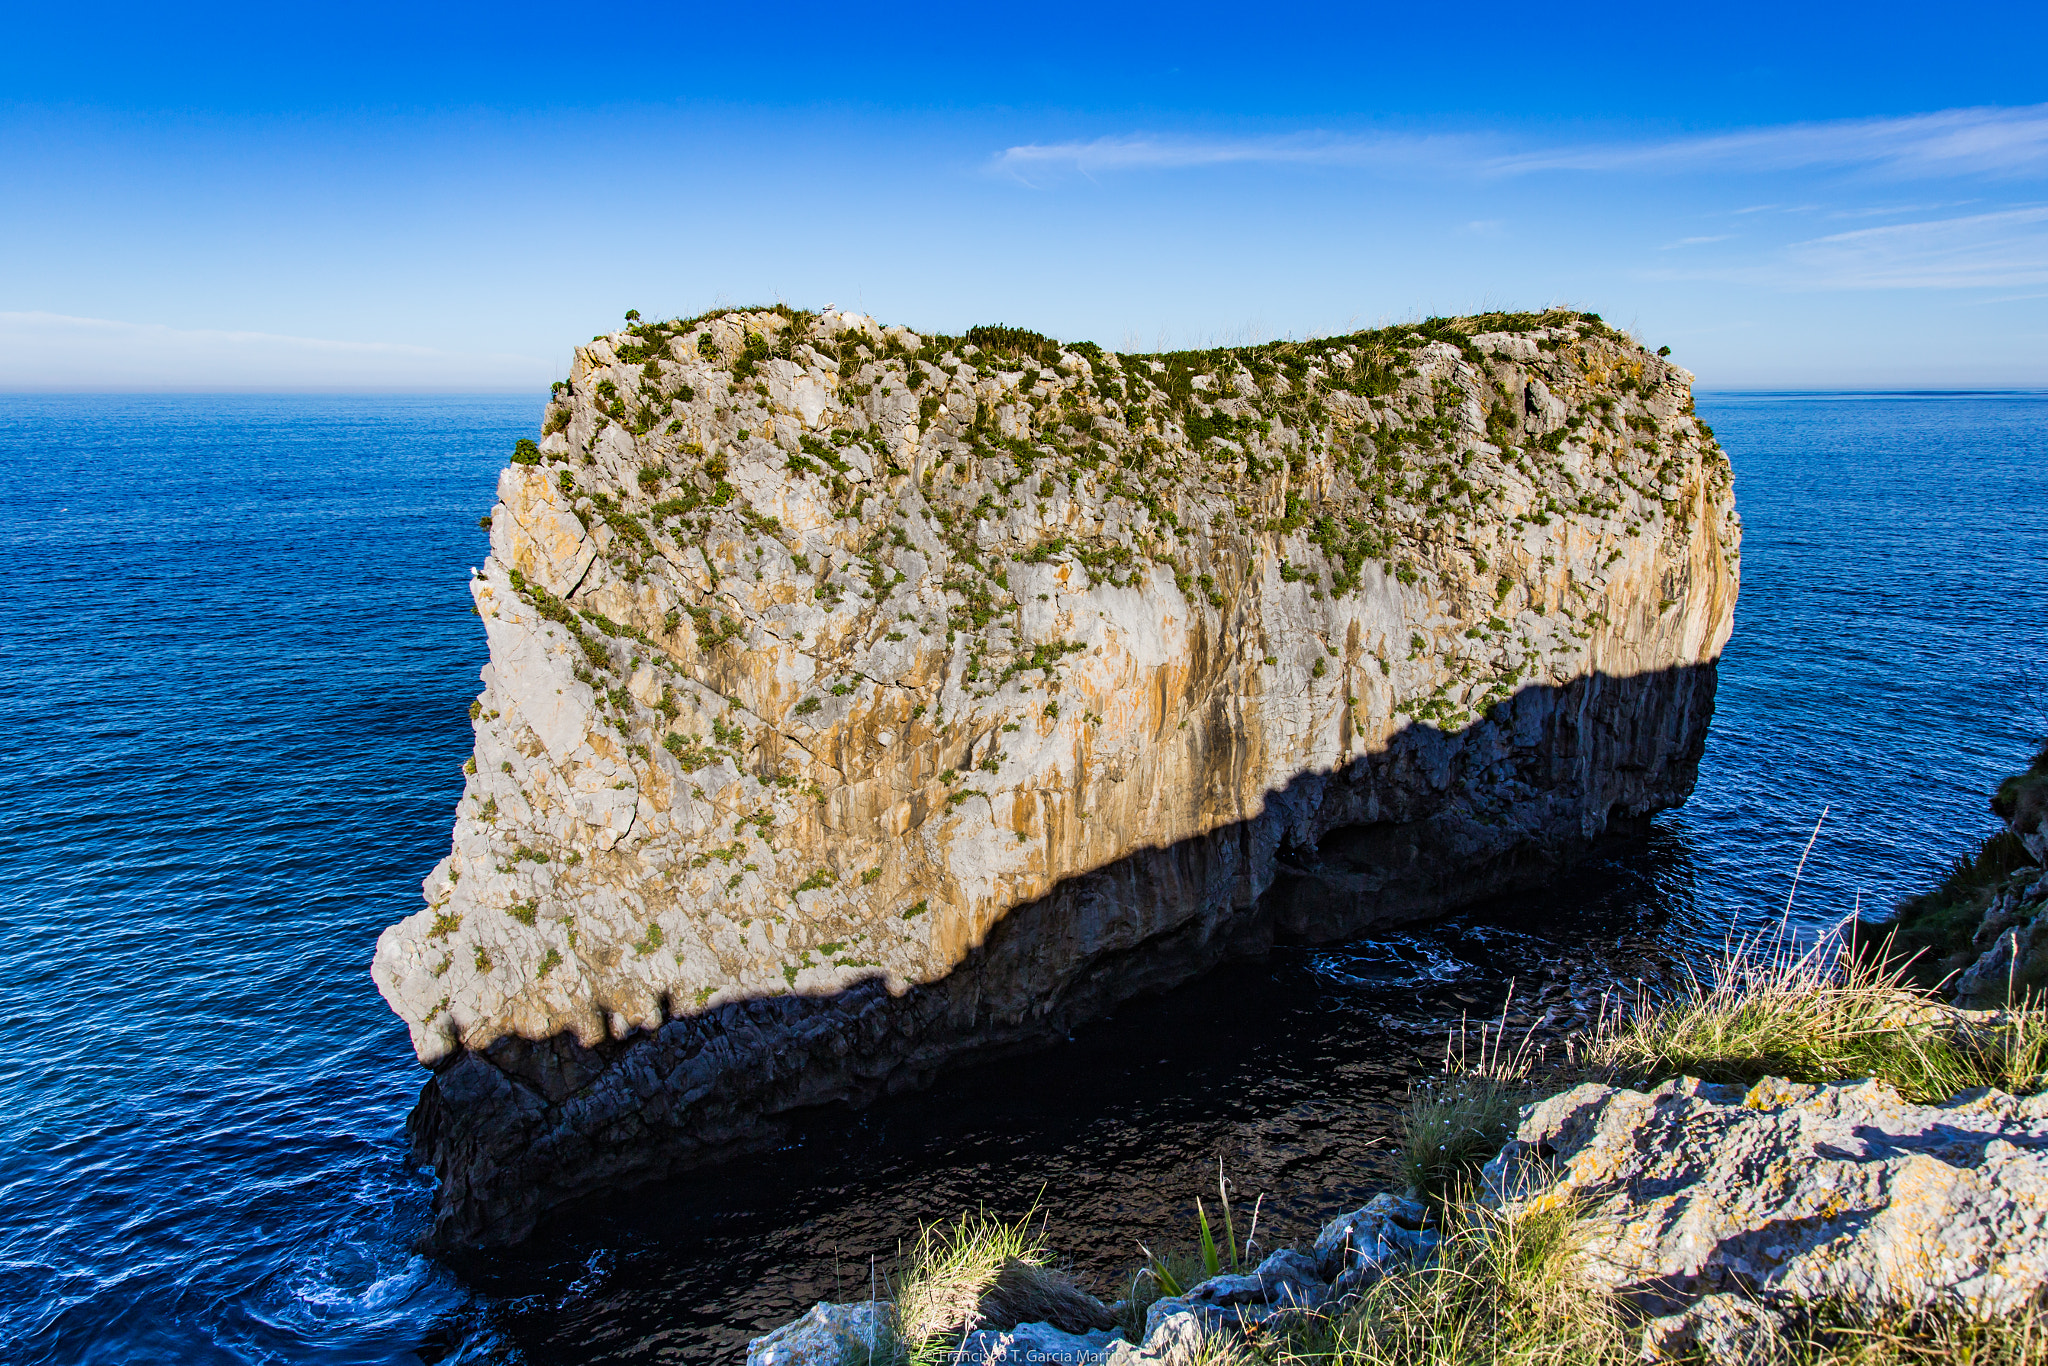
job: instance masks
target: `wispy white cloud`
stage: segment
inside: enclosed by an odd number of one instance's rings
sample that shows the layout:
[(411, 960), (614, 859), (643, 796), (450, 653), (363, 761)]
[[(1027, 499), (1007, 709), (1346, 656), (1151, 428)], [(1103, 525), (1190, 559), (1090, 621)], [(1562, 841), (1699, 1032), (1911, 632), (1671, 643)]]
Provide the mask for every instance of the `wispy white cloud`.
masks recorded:
[(0, 313), (0, 390), (51, 388), (131, 389), (370, 389), (413, 390), (541, 387), (551, 378), (551, 366), (536, 358), (500, 353), (454, 352), (408, 343), (342, 341), (246, 331), (192, 329), (34, 311)]
[(2048, 104), (2014, 108), (1985, 107), (1947, 110), (1923, 115), (1793, 124), (1698, 137), (1537, 150), (1501, 157), (1490, 168), (1507, 174), (1555, 170), (1609, 171), (1632, 170), (1673, 171), (1719, 167), (1751, 171), (1777, 171), (1827, 167), (1871, 167), (1915, 178), (1960, 175), (2020, 176), (2048, 169)]
[(994, 159), (995, 169), (1025, 179), (1047, 171), (1077, 172), (1087, 175), (1136, 170), (1177, 170), (1248, 164), (1378, 167), (1476, 164), (1491, 153), (1491, 144), (1470, 136), (1356, 136), (1307, 131), (1268, 137), (1209, 139), (1144, 133), (1047, 144), (1023, 144), (1006, 149)]
[(2048, 292), (2035, 291), (2018, 294), (1993, 296), (1988, 298), (1981, 298), (1968, 301), (1968, 306), (1989, 306), (2010, 303), (2048, 299)]
[(1789, 259), (1807, 288), (2009, 288), (2048, 284), (2048, 207), (2037, 207), (1862, 229), (1799, 242), (1788, 248)]
[(1884, 217), (1915, 213), (1927, 213), (1964, 206), (1977, 201), (1971, 200), (1950, 201), (1896, 205), (1877, 205), (1853, 208), (1842, 208), (1829, 211), (1825, 216), (1834, 219), (1847, 219)]
[(1645, 272), (1652, 279), (1720, 280), (1793, 291), (2024, 288), (2048, 284), (2048, 207), (2028, 207), (1988, 213), (1860, 229), (1788, 243), (1769, 258), (1743, 265), (1691, 270), (1673, 269)]
[[(1921, 115), (1794, 124), (1693, 137), (1512, 149), (1501, 138), (1470, 135), (1361, 135), (1311, 131), (1262, 137), (1208, 138), (1146, 133), (1009, 147), (994, 159), (995, 169), (1028, 180), (1044, 172), (1067, 171), (1091, 175), (1131, 170), (1178, 170), (1252, 164), (1434, 170), (1481, 176), (1514, 176), (1558, 171), (1670, 173), (1710, 169), (1762, 172), (1823, 168), (1862, 168), (1914, 179), (1965, 175), (2011, 177), (2048, 172), (2048, 105), (1954, 109)], [(1742, 211), (1786, 210), (1786, 206), (1760, 205)]]

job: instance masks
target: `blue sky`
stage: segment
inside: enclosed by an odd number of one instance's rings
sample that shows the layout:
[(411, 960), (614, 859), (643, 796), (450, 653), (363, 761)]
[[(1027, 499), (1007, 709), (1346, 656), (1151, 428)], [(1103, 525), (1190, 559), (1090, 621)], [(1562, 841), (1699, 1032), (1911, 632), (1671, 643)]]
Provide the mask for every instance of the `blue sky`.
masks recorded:
[(2048, 6), (1579, 6), (922, 6), (342, 7), (19, 7), (8, 19), (12, 59), (0, 98), (0, 388), (532, 388), (564, 372), (570, 347), (635, 308), (663, 315), (752, 300), (857, 307), (891, 321), (948, 331), (997, 320), (1131, 350), (1308, 335), (1435, 313), (1572, 303), (1673, 349), (1708, 388), (2048, 386)]

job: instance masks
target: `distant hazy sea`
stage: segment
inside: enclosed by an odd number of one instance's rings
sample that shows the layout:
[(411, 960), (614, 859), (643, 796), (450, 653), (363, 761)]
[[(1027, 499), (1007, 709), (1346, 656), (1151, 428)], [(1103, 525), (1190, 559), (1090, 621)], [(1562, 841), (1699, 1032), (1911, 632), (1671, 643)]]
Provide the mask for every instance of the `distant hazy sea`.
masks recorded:
[(2048, 724), (2048, 394), (1704, 395), (1699, 405), (1734, 458), (1746, 534), (1743, 596), (1699, 793), (1639, 854), (1587, 869), (1561, 889), (1372, 944), (1280, 952), (1126, 1011), (1040, 1058), (951, 1077), (935, 1092), (810, 1125), (786, 1151), (578, 1213), (522, 1252), (445, 1267), (413, 1254), (430, 1188), (406, 1160), (400, 1126), (423, 1075), (365, 971), (377, 931), (418, 905), (417, 881), (446, 849), (484, 645), (463, 589), (503, 455), (538, 422), (538, 397), (0, 396), (6, 587), (0, 611), (0, 998), (11, 1043), (0, 1066), (0, 1360), (41, 1363), (738, 1361), (744, 1338), (822, 1296), (864, 1294), (871, 1254), (887, 1255), (919, 1218), (1042, 1202), (1057, 1239), (1094, 1273), (1129, 1260), (1134, 1239), (1180, 1219), (1218, 1153), (1282, 1234), (1296, 1230), (1384, 1176), (1386, 1116), (1443, 1023), (1558, 975), (1587, 981), (1716, 944), (1732, 922), (1781, 907), (1801, 846), (1826, 806), (1797, 917), (1812, 926), (1913, 890), (1990, 825), (1984, 794)]

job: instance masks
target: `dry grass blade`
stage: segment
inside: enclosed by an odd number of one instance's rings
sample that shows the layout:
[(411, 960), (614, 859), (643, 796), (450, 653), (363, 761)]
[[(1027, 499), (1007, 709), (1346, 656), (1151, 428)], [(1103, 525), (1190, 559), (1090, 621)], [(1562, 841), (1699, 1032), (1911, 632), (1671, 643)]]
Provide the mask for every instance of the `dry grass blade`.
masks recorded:
[(1581, 1056), (1590, 1072), (1637, 1085), (1679, 1076), (1746, 1084), (1768, 1075), (1812, 1083), (1873, 1076), (1891, 1083), (1910, 1099), (1931, 1103), (1980, 1085), (2024, 1095), (2040, 1088), (2048, 1061), (2048, 1014), (2032, 1002), (2019, 1002), (1995, 1020), (1972, 1020), (1906, 982), (1904, 965), (1884, 966), (1852, 953), (1845, 938), (1846, 922), (1803, 949), (1790, 941), (1781, 925), (1770, 936), (1732, 945), (1707, 982), (1692, 978), (1668, 1000), (1639, 1002), (1633, 1012), (1605, 1021)]
[(1030, 1215), (1010, 1223), (978, 1211), (948, 1224), (926, 1224), (892, 1282), (897, 1331), (913, 1363), (943, 1360), (957, 1336), (977, 1325), (982, 1301), (1007, 1266), (1047, 1267), (1051, 1261), (1040, 1231), (1033, 1231)]
[(1277, 1359), (1290, 1365), (1317, 1361), (1342, 1366), (1604, 1366), (1634, 1360), (1634, 1343), (1624, 1326), (1618, 1304), (1581, 1277), (1575, 1213), (1565, 1208), (1509, 1219), (1487, 1209), (1458, 1206), (1435, 1263), (1387, 1277), (1371, 1288), (1344, 1321), (1318, 1341), (1284, 1350)]

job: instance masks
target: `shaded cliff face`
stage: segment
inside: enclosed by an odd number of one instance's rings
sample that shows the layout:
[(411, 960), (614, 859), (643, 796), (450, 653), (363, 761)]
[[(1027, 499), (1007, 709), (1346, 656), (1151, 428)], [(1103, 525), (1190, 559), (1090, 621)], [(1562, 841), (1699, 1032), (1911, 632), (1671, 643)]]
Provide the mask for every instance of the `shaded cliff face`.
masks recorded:
[(415, 1116), (415, 1139), (444, 1175), (438, 1235), (446, 1244), (519, 1236), (541, 1208), (579, 1192), (772, 1139), (778, 1113), (918, 1083), (961, 1053), (1022, 1044), (1281, 935), (1336, 938), (1526, 883), (1689, 794), (1736, 593), (1738, 532), (1726, 459), (1691, 414), (1688, 376), (1588, 317), (1499, 315), (1307, 343), (1157, 357), (1115, 356), (1000, 328), (930, 339), (851, 315), (776, 311), (639, 327), (580, 349), (539, 441), (501, 475), (490, 556), (471, 586), (492, 647), (452, 853), (425, 881), (426, 907), (380, 937), (373, 974), (435, 1076)]

